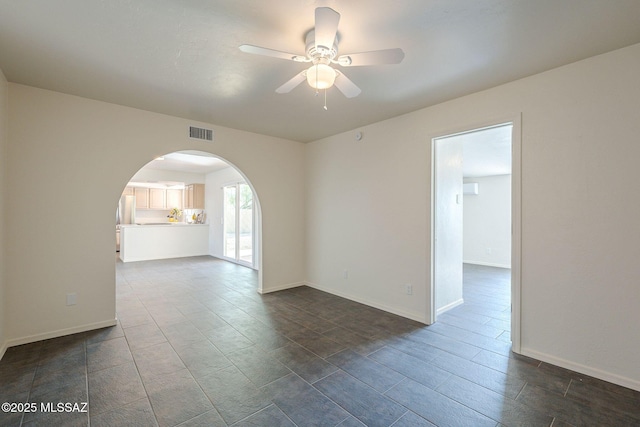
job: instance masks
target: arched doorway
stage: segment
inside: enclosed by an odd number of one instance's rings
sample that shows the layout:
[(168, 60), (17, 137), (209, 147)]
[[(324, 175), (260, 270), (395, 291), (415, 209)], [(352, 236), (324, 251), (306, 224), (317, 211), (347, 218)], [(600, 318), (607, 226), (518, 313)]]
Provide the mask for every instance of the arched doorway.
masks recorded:
[[(206, 255), (243, 265), (257, 271), (258, 277), (258, 292), (262, 289), (261, 247), (262, 237), (262, 220), (259, 198), (253, 185), (243, 172), (230, 162), (214, 154), (202, 151), (186, 150), (169, 153), (151, 160), (130, 178), (119, 201), (116, 213), (116, 241), (117, 259), (125, 263), (153, 259), (166, 259), (199, 255)], [(242, 250), (240, 255), (234, 258), (228, 256), (227, 238), (230, 221), (225, 220), (225, 186), (238, 185), (245, 195), (240, 206), (244, 208), (237, 218), (238, 225), (242, 224)], [(181, 230), (177, 227), (162, 227), (169, 225), (199, 225), (207, 232), (189, 226)], [(176, 244), (164, 243), (173, 238), (180, 240)], [(189, 244), (184, 247), (180, 245), (185, 242)], [(247, 219), (247, 212), (252, 216)]]

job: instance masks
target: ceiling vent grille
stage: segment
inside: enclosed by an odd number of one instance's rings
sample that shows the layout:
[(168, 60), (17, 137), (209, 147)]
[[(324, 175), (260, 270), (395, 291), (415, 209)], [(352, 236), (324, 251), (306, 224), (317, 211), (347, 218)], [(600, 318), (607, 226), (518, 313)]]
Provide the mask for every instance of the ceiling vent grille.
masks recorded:
[(213, 130), (209, 129), (195, 127), (190, 125), (189, 130), (189, 137), (193, 139), (196, 139), (208, 141), (213, 141)]

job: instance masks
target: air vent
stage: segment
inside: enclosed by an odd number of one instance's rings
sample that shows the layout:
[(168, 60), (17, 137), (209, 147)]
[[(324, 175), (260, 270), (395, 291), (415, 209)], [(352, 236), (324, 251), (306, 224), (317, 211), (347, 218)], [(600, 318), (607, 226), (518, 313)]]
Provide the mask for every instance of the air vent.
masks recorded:
[(189, 130), (189, 137), (195, 139), (203, 140), (208, 141), (213, 141), (213, 130), (209, 129), (195, 127), (190, 125)]

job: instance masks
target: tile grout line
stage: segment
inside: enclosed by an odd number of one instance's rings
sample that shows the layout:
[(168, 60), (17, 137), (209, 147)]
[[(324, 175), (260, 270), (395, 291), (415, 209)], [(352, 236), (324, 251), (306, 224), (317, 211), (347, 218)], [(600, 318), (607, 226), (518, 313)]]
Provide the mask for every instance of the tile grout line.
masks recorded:
[[(27, 396), (27, 402), (30, 402), (34, 384), (35, 382), (36, 376), (40, 367), (40, 360), (42, 356), (43, 348), (41, 347), (38, 352), (38, 355), (36, 367), (33, 374), (33, 377), (30, 384)], [(24, 421), (25, 413), (24, 411), (20, 417), (19, 426), (22, 426)]]
[[(354, 352), (356, 347), (352, 347), (348, 344), (344, 344), (341, 342), (335, 341), (342, 345), (346, 345), (347, 347), (334, 353), (325, 357), (321, 357), (317, 354), (306, 347), (298, 343), (287, 336), (280, 331), (266, 323), (265, 323), (263, 319), (268, 319), (265, 317), (257, 316), (257, 317), (250, 313), (252, 312), (251, 308), (255, 306), (256, 310), (256, 315), (260, 315), (265, 313), (259, 309), (261, 304), (259, 300), (250, 299), (248, 296), (246, 300), (246, 304), (243, 305), (243, 300), (233, 295), (228, 298), (231, 300), (235, 300), (235, 302), (229, 301), (223, 298), (220, 293), (225, 291), (224, 289), (231, 291), (235, 290), (227, 284), (228, 280), (224, 285), (221, 285), (219, 293), (215, 295), (209, 295), (213, 298), (224, 300), (224, 302), (240, 310), (249, 316), (254, 320), (260, 324), (271, 329), (265, 332), (274, 332), (283, 336), (290, 342), (298, 346), (321, 360), (334, 366), (332, 363), (327, 361), (327, 359), (339, 352), (344, 351), (348, 349)], [(308, 297), (313, 294), (304, 293), (300, 292), (300, 300), (294, 299), (285, 299), (281, 302), (286, 305), (281, 306), (294, 308), (302, 312), (307, 313), (311, 316), (321, 319), (324, 318), (315, 314), (311, 311), (306, 310), (313, 307), (305, 302), (312, 300)], [(186, 364), (183, 359), (176, 350), (177, 345), (170, 341), (165, 333), (164, 329), (159, 326), (156, 319), (147, 311), (151, 321), (149, 324), (153, 324), (157, 328), (159, 329), (165, 341), (164, 342), (168, 343), (173, 352), (175, 352), (181, 362), (185, 367), (191, 378), (197, 383), (200, 390), (204, 392), (202, 387), (196, 378), (196, 376)], [(89, 359), (89, 341), (86, 336), (82, 341), (83, 348), (85, 360), (84, 366), (85, 384), (85, 391), (87, 394), (87, 399), (88, 403), (91, 403), (89, 394), (91, 390), (90, 389), (89, 381), (88, 376), (90, 373), (89, 371), (90, 367), (88, 366), (90, 362)], [(322, 396), (341, 408), (343, 407), (339, 405), (322, 392), (314, 385), (321, 381), (338, 372), (343, 372), (350, 377), (352, 377), (357, 381), (361, 382), (371, 389), (378, 391), (367, 384), (360, 380), (350, 373), (345, 371), (339, 367), (337, 367), (338, 370), (330, 374), (326, 375), (319, 379), (315, 380), (313, 384), (303, 379), (302, 380), (311, 387), (318, 392)], [(42, 347), (37, 349), (38, 355), (38, 361), (33, 372), (33, 376), (31, 379), (31, 384), (28, 390), (27, 396), (32, 397), (34, 390), (34, 384), (38, 378), (38, 374), (41, 368), (40, 363), (45, 353)], [(137, 375), (138, 375), (141, 382), (145, 391), (145, 395), (135, 402), (145, 399), (151, 404), (151, 401), (144, 382), (141, 377), (139, 369), (138, 364), (133, 356), (133, 352), (130, 346), (130, 344), (126, 331), (123, 335), (128, 348), (135, 366)], [(400, 331), (400, 325), (396, 326), (392, 319), (389, 320), (383, 319), (385, 321), (381, 321), (381, 330), (389, 331), (389, 334), (396, 336), (405, 336), (410, 334), (410, 332), (406, 332), (402, 333), (398, 332), (394, 333), (391, 331), (396, 330)], [(237, 329), (232, 325), (228, 325), (239, 334), (246, 337), (255, 346), (276, 360), (283, 365), (296, 376), (301, 377), (293, 369), (286, 365), (281, 361), (266, 348), (262, 347), (258, 344), (254, 342)], [(183, 284), (187, 286), (188, 295), (192, 296), (202, 295), (205, 290), (205, 286), (202, 284), (197, 284), (194, 282), (190, 285), (188, 284), (192, 282), (185, 281)], [(154, 304), (156, 302), (160, 303), (163, 298), (171, 298), (175, 293), (169, 286), (162, 283), (162, 286), (158, 288), (158, 299), (153, 299)], [(268, 315), (272, 315), (276, 317), (280, 317), (301, 326), (302, 328), (311, 329), (305, 327), (302, 323), (298, 323), (298, 321), (293, 319), (286, 310), (277, 310), (277, 309), (273, 312), (269, 312)], [(516, 395), (513, 399), (509, 398), (511, 400), (515, 401), (523, 396), (523, 393), (527, 393), (527, 392), (532, 390), (531, 387), (533, 387), (530, 382), (524, 380), (524, 383)], [(569, 382), (566, 387), (562, 395), (566, 400), (570, 401), (574, 401), (568, 393), (572, 389), (572, 385), (577, 381), (572, 378), (568, 378)], [(499, 370), (494, 367), (483, 364), (478, 364), (478, 365), (515, 378), (524, 379), (518, 375), (514, 375), (514, 373), (520, 372), (516, 369), (513, 373), (505, 372)], [(155, 277), (161, 278), (162, 274), (158, 274), (151, 279), (144, 279), (143, 273), (135, 272), (138, 276), (138, 280), (142, 286), (153, 281)], [(136, 300), (140, 302), (141, 305), (146, 311), (149, 306), (149, 302), (148, 304), (143, 303), (144, 297), (138, 292), (131, 292), (131, 296), (135, 296)], [(390, 398), (385, 394), (394, 387), (408, 379), (403, 373), (398, 372), (404, 378), (399, 382), (384, 392), (377, 392), (382, 396), (394, 402), (397, 402)], [(551, 378), (562, 377), (561, 373), (553, 373), (556, 371), (553, 371), (550, 373), (539, 372), (542, 376), (541, 379), (548, 378), (551, 374)], [(351, 320), (358, 322), (360, 318), (360, 315), (364, 316), (368, 316), (369, 313), (365, 311), (361, 312), (358, 311)], [(366, 348), (372, 348), (375, 346), (371, 345), (377, 339), (374, 337), (370, 337), (366, 336), (368, 337), (364, 337), (368, 342), (369, 347), (363, 347)], [(369, 354), (365, 354), (355, 351), (362, 356), (377, 363), (381, 363), (369, 358), (369, 356), (381, 349), (379, 349), (368, 353)], [(261, 306), (268, 307), (280, 307), (276, 304), (272, 305), (269, 304), (275, 300), (266, 300)], [(505, 356), (495, 350), (487, 349), (480, 347), (480, 351), (484, 351), (502, 356)], [(383, 348), (388, 345), (390, 349), (391, 348), (396, 348), (392, 345), (388, 344), (388, 337), (382, 336), (377, 338), (387, 343)], [(552, 414), (550, 415), (551, 421), (551, 425), (555, 425), (561, 422), (555, 420), (560, 420)], [(206, 342), (210, 344), (219, 351), (220, 349), (211, 341), (212, 340), (205, 335)], [(271, 404), (281, 410), (288, 419), (290, 419), (289, 417), (276, 403), (271, 400)], [(209, 306), (205, 306), (206, 308), (206, 312), (216, 314), (216, 311)], [(152, 404), (150, 408), (154, 413), (154, 415), (156, 422), (159, 421), (155, 409)], [(397, 424), (399, 420), (409, 412), (414, 412), (407, 410), (404, 414), (399, 417), (396, 421), (393, 421), (393, 424)], [(451, 339), (457, 342), (465, 343), (465, 342), (455, 338), (442, 334), (442, 335)], [(473, 363), (477, 363), (475, 360), (469, 359), (467, 357), (457, 356), (465, 360)], [(437, 347), (432, 347), (441, 351), (448, 354), (456, 354), (446, 350), (442, 350)], [(120, 409), (129, 404), (134, 402), (130, 402), (124, 405), (120, 405), (116, 408), (112, 408), (112, 410)], [(269, 407), (269, 405), (264, 408), (255, 412), (247, 417), (247, 418), (259, 412), (264, 410)], [(89, 412), (88, 417), (88, 424), (91, 425), (91, 420), (92, 412)], [(442, 369), (449, 374), (449, 378), (457, 375), (450, 372), (445, 369)], [(538, 362), (537, 366), (532, 364), (530, 365), (538, 368), (543, 365), (542, 362)], [(21, 426), (24, 422), (24, 414), (21, 415), (20, 422)], [(345, 330), (353, 333), (359, 335), (358, 333), (346, 327)], [(194, 320), (187, 318), (190, 324), (195, 326)], [(479, 336), (483, 335), (461, 328), (464, 330)], [(235, 291), (236, 294), (243, 296), (243, 291)], [(236, 363), (230, 360), (231, 366), (235, 366), (238, 370)], [(397, 349), (399, 351), (410, 356), (412, 354), (407, 353), (403, 350)], [(129, 289), (124, 289), (124, 295), (129, 294)], [(186, 317), (185, 313), (181, 310), (177, 308), (178, 305), (175, 305), (176, 309), (182, 313)], [(119, 338), (120, 337), (116, 337), (101, 341), (102, 342), (106, 342), (106, 341)], [(213, 409), (217, 410), (216, 406), (211, 401), (211, 399), (208, 400), (212, 403)], [(527, 405), (522, 402), (519, 403), (525, 405), (530, 408), (535, 409), (535, 407)], [(427, 343), (420, 343), (421, 346), (431, 346)], [(224, 357), (228, 359), (228, 358), (226, 353), (220, 352)], [(301, 306), (299, 307), (293, 303), (297, 302), (298, 300)], [(303, 321), (307, 318), (304, 316), (299, 318)], [(349, 414), (354, 419), (358, 419), (353, 414)], [(325, 336), (324, 333), (316, 332), (321, 336)], [(386, 367), (394, 371), (392, 372), (397, 372), (392, 367)], [(540, 386), (542, 391), (547, 389), (543, 386)], [(398, 403), (401, 407), (406, 409), (407, 407), (403, 405)], [(252, 384), (258, 388), (254, 382), (249, 379)], [(475, 347), (478, 345), (466, 343), (467, 344)], [(245, 285), (243, 284), (241, 289), (241, 290), (245, 289)], [(193, 271), (197, 269), (194, 263)], [(238, 352), (242, 352), (243, 350), (239, 348)], [(333, 338), (327, 337), (329, 339), (333, 341)], [(184, 301), (185, 305), (189, 301)], [(123, 333), (126, 328), (122, 328)], [(336, 328), (343, 326), (337, 325)], [(427, 363), (431, 364), (431, 362), (424, 361)], [(239, 371), (244, 375), (245, 372)], [(152, 347), (153, 346), (143, 347), (144, 348)], [(478, 382), (471, 381), (475, 384)], [(526, 374), (523, 378), (527, 378)], [(208, 395), (204, 394), (208, 399)], [(345, 403), (349, 403), (348, 399)], [(172, 278), (174, 273), (171, 273)], [(243, 283), (246, 281), (249, 282), (243, 279)], [(186, 305), (183, 306), (188, 308), (188, 306)], [(177, 344), (181, 341), (176, 341)], [(274, 301), (277, 303), (278, 299)], [(224, 322), (228, 324), (227, 320)], [(119, 364), (114, 366), (121, 366)], [(382, 364), (383, 367), (387, 365)], [(487, 389), (493, 391), (493, 390), (489, 388)], [(310, 321), (313, 318), (309, 318)], [(323, 319), (329, 321), (331, 320), (325, 319)], [(274, 349), (270, 351), (278, 350)], [(477, 384), (483, 387), (481, 384)], [(96, 414), (97, 416), (102, 414)], [(122, 327), (121, 324), (118, 326)], [(99, 370), (94, 372), (99, 372)], [(285, 378), (282, 377), (278, 379)], [(453, 400), (457, 402), (454, 398)], [(343, 408), (348, 413), (345, 408)], [(241, 421), (236, 421), (237, 423)], [(267, 384), (271, 384), (273, 381), (272, 382)], [(178, 304), (178, 302), (174, 303)], [(282, 314), (284, 311), (284, 315)], [(202, 331), (200, 331), (203, 335)], [(220, 414), (218, 411), (218, 415)]]

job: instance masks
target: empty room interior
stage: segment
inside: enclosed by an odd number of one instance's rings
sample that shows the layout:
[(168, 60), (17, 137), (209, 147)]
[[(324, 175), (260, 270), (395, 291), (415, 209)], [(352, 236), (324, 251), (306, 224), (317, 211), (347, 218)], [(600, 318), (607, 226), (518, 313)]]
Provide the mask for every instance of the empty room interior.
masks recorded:
[(393, 2), (355, 0), (211, 1), (164, 0), (0, 2), (0, 426), (127, 426), (632, 426), (640, 424), (640, 265), (637, 260), (640, 210), (636, 173), (640, 150), (640, 2), (635, 0), (485, 1), (446, 0)]

